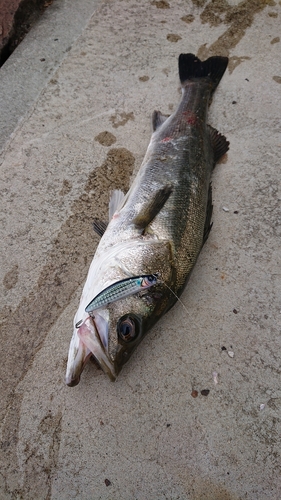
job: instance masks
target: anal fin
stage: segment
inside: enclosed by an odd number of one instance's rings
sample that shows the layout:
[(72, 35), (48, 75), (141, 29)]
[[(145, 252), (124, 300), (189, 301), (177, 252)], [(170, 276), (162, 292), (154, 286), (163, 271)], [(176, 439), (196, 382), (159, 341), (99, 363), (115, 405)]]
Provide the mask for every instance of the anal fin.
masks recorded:
[(140, 212), (132, 221), (134, 225), (135, 225), (137, 229), (144, 229), (148, 226), (163, 207), (172, 193), (173, 187), (172, 185), (166, 185), (157, 191), (151, 194), (151, 198), (145, 203), (144, 203)]
[(228, 151), (229, 147), (229, 141), (227, 141), (226, 137), (217, 131), (216, 129), (209, 125), (207, 125), (207, 126), (209, 133), (214, 156), (214, 166), (217, 161)]

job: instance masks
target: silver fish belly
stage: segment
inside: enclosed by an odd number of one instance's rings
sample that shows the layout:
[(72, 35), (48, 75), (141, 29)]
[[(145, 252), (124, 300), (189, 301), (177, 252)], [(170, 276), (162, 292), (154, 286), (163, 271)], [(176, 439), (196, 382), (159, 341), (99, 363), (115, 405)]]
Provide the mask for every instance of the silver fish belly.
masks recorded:
[[(105, 230), (105, 223), (97, 224), (99, 234), (103, 234), (91, 265), (74, 322), (74, 331), (70, 346), (66, 377), (67, 385), (76, 385), (87, 360), (92, 354), (111, 379), (115, 380), (121, 369), (151, 327), (173, 306), (186, 284), (211, 227), (212, 203), (210, 183), (211, 174), (217, 160), (226, 153), (229, 144), (225, 137), (207, 124), (207, 113), (210, 99), (226, 69), (228, 61), (225, 57), (212, 57), (203, 62), (192, 54), (181, 54), (179, 58), (179, 72), (182, 88), (182, 99), (176, 112), (168, 118), (156, 111), (152, 114), (153, 134), (141, 167), (127, 195), (111, 200), (110, 222)], [(89, 302), (115, 283), (126, 279), (129, 271), (130, 276), (153, 275), (158, 278), (154, 286), (147, 289), (144, 294), (129, 295), (101, 305), (93, 317), (89, 317)]]

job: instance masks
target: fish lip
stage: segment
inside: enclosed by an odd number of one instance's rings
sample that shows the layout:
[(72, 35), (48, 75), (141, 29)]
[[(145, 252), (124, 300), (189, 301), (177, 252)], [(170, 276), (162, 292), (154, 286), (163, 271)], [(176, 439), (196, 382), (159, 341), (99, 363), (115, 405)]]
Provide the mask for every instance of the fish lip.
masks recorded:
[[(65, 379), (66, 386), (73, 387), (79, 384), (81, 376), (82, 371), (83, 371), (91, 355), (91, 352), (88, 352), (83, 358), (83, 362), (79, 365), (74, 370), (70, 368), (70, 370), (67, 365), (67, 369)], [(82, 344), (80, 340), (79, 342)]]
[(107, 353), (106, 353), (96, 326), (94, 320), (91, 316), (88, 316), (82, 324), (77, 331), (80, 340), (87, 348), (98, 363), (102, 369), (109, 377), (112, 381), (116, 380), (117, 376), (113, 362), (110, 359)]

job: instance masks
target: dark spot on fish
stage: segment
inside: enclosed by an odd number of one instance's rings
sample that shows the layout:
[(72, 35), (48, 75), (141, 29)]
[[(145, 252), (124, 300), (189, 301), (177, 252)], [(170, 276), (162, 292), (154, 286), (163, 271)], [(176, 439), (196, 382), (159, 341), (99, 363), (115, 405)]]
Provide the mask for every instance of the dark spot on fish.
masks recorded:
[[(240, 41), (244, 36), (247, 30), (253, 23), (255, 15), (263, 11), (264, 8), (268, 5), (268, 1), (262, 0), (245, 0), (235, 5), (231, 5), (225, 0), (213, 0), (206, 5), (200, 16), (202, 23), (207, 23), (211, 26), (217, 26), (224, 23), (227, 27), (226, 31), (219, 36), (217, 40), (208, 47), (206, 43), (201, 46), (197, 54), (198, 57), (203, 60), (211, 56), (221, 55), (229, 57), (231, 51)], [(193, 3), (203, 6), (205, 2), (198, 0), (193, 0)], [(239, 64), (243, 61), (239, 60)]]
[(110, 119), (114, 128), (118, 128), (119, 126), (123, 126), (130, 120), (134, 120), (134, 116), (133, 112), (128, 113), (122, 112), (111, 116)]
[(143, 82), (145, 82), (149, 80), (149, 76), (145, 75), (140, 77), (139, 76), (139, 80)]
[(238, 314), (237, 308), (236, 310), (234, 307), (233, 312), (234, 314)]
[(281, 76), (273, 76), (273, 80), (277, 83), (281, 84)]
[(225, 346), (222, 346), (221, 349), (222, 351), (226, 351), (227, 350)]
[(181, 20), (187, 23), (192, 23), (194, 21), (195, 17), (191, 14), (190, 15), (186, 15), (182, 17), (181, 16)]
[(151, 5), (153, 5), (160, 9), (166, 9), (170, 8), (170, 4), (165, 0), (155, 0), (151, 2)]
[(63, 181), (63, 185), (62, 188), (59, 193), (62, 197), (63, 196), (67, 194), (71, 191), (72, 187), (72, 185), (68, 180), (64, 179)]
[(18, 281), (19, 272), (17, 263), (16, 265), (13, 266), (11, 270), (6, 273), (3, 279), (3, 283), (4, 287), (8, 290), (14, 288)]
[(194, 399), (195, 398), (198, 396), (198, 391), (196, 390), (192, 390), (191, 395)]
[(280, 37), (276, 37), (272, 39), (270, 43), (273, 44), (280, 42)]
[(201, 391), (201, 395), (204, 396), (208, 396), (208, 395), (210, 392), (210, 390), (206, 389), (202, 390)]
[(95, 137), (95, 141), (99, 142), (101, 145), (106, 146), (110, 146), (116, 142), (116, 138), (113, 134), (108, 131), (103, 131)]
[(177, 42), (182, 39), (181, 36), (180, 36), (176, 34), (168, 34), (166, 38), (167, 38), (168, 41), (176, 43)]
[(111, 482), (106, 478), (104, 481), (106, 486), (107, 486), (107, 487), (111, 485)]

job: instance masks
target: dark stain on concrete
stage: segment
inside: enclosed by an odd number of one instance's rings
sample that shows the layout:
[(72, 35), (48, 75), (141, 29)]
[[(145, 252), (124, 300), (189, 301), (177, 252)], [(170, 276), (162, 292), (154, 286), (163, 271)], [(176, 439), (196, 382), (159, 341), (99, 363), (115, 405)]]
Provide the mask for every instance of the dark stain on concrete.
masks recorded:
[(14, 288), (18, 281), (19, 271), (18, 266), (17, 264), (13, 266), (12, 269), (7, 272), (4, 277), (3, 282), (5, 289), (9, 290), (13, 288)]
[[(214, 0), (207, 4), (200, 16), (202, 23), (207, 23), (211, 26), (217, 26), (221, 24), (224, 24), (228, 26), (226, 30), (214, 43), (207, 47), (207, 43), (203, 44), (199, 49), (197, 56), (203, 60), (211, 56), (220, 55), (229, 57), (230, 51), (238, 44), (245, 34), (247, 29), (252, 25), (255, 15), (259, 13), (267, 6), (272, 4), (272, 0), (246, 0), (234, 6), (228, 4), (226, 0)], [(236, 57), (236, 66), (241, 63), (243, 59), (238, 61)]]
[[(41, 498), (47, 500), (51, 499), (51, 491), (52, 483), (58, 460), (62, 427), (62, 413), (58, 412), (56, 415), (48, 414), (41, 420), (37, 429), (35, 440), (26, 444), (24, 451), (25, 457), (26, 455), (24, 474), (25, 479), (22, 487), (17, 492), (18, 497), (23, 499), (28, 498)], [(42, 449), (46, 449), (46, 456), (42, 454)], [(32, 476), (32, 481), (29, 480)]]
[(145, 82), (149, 80), (149, 76), (145, 75), (144, 76), (140, 76), (139, 79), (140, 81)]
[(277, 83), (281, 84), (281, 76), (273, 76), (273, 80)]
[(167, 40), (171, 42), (175, 42), (173, 43), (177, 42), (182, 39), (181, 36), (180, 36), (176, 34), (168, 34), (167, 36)]
[[(41, 348), (45, 338), (52, 326), (68, 304), (77, 287), (85, 280), (89, 265), (99, 241), (92, 228), (92, 222), (94, 217), (107, 220), (109, 192), (114, 189), (128, 190), (131, 176), (134, 167), (135, 159), (131, 152), (124, 148), (114, 148), (109, 151), (105, 160), (102, 165), (91, 173), (80, 197), (75, 200), (70, 210), (71, 214), (66, 222), (62, 226), (60, 232), (54, 242), (46, 263), (41, 273), (36, 287), (27, 297), (23, 298), (15, 310), (8, 307), (2, 308), (1, 315), (1, 349), (4, 354), (0, 368), (0, 378), (2, 382), (0, 388), (0, 397), (1, 403), (0, 418), (3, 423), (0, 457), (4, 477), (9, 477), (9, 484), (4, 485), (6, 498), (22, 498), (16, 489), (17, 479), (20, 473), (15, 466), (17, 459), (16, 447), (18, 438), (18, 431), (22, 394), (17, 387), (32, 365), (35, 354)], [(39, 481), (43, 465), (37, 469), (35, 459), (31, 468), (27, 470), (27, 474), (33, 474), (32, 483)], [(56, 451), (51, 452), (54, 459)], [(50, 488), (46, 482), (44, 488)], [(72, 336), (69, 332), (69, 341)], [(41, 431), (46, 428), (41, 426)], [(57, 445), (53, 444), (53, 450)]]
[(58, 193), (62, 196), (66, 195), (67, 194), (71, 191), (72, 187), (72, 184), (66, 179), (64, 179), (61, 191)]
[(122, 112), (111, 116), (110, 119), (114, 128), (118, 128), (119, 126), (123, 126), (130, 120), (134, 120), (134, 116), (133, 112), (128, 113)]
[(151, 5), (153, 5), (160, 9), (166, 9), (170, 8), (170, 4), (165, 0), (155, 0), (151, 2)]
[(182, 17), (181, 16), (181, 20), (187, 23), (188, 23), (188, 24), (193, 22), (195, 18), (194, 15), (193, 15), (189, 14), (191, 15), (186, 15)]
[(250, 60), (251, 58), (246, 56), (236, 57), (238, 56), (233, 56), (229, 58), (229, 63), (228, 67), (230, 74), (232, 73), (237, 66), (246, 60)]
[(280, 37), (276, 37), (272, 39), (270, 43), (273, 44), (281, 42), (280, 41)]
[(112, 145), (116, 142), (116, 138), (113, 134), (108, 131), (103, 131), (95, 137), (95, 141), (99, 142), (101, 145), (106, 146), (108, 147)]

